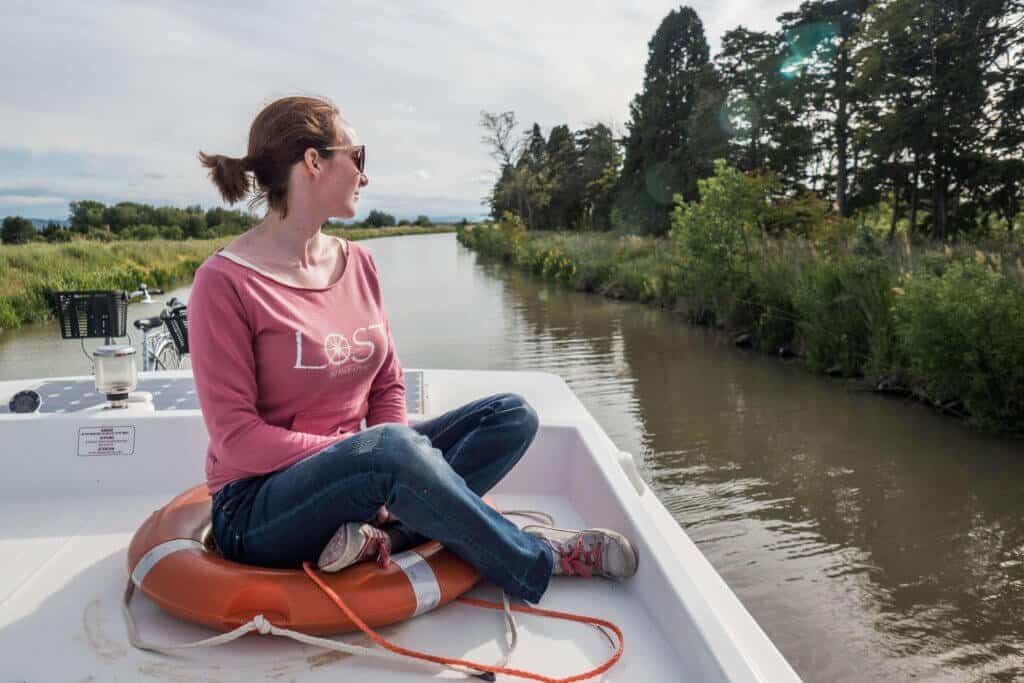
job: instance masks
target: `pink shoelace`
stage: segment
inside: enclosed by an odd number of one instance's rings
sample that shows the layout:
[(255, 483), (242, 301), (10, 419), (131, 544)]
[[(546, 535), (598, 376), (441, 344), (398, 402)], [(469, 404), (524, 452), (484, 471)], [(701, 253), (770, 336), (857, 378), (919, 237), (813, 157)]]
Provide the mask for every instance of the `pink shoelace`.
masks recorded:
[(376, 552), (376, 562), (380, 568), (387, 568), (391, 563), (390, 539), (385, 531), (372, 526), (372, 530), (368, 535), (367, 539), (362, 549), (359, 554), (358, 559), (362, 560), (369, 559)]
[(560, 545), (553, 544), (559, 556), (558, 561), (565, 575), (574, 576), (581, 576), (591, 579), (594, 567), (601, 568), (602, 544), (596, 543), (588, 550), (584, 548), (582, 535), (572, 547), (568, 544)]

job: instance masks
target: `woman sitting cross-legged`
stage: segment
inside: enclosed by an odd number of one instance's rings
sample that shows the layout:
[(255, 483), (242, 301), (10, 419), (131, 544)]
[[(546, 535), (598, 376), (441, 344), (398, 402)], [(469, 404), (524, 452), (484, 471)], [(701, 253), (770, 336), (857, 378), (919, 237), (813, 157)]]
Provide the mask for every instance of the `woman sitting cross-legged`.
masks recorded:
[(198, 268), (189, 300), (190, 349), (197, 392), (210, 440), (205, 473), (213, 501), (213, 536), (225, 558), (270, 567), (292, 567), (315, 560), (324, 571), (336, 571), (369, 558), (386, 564), (391, 553), (428, 538), (441, 542), (514, 597), (537, 603), (553, 574), (623, 578), (635, 574), (638, 559), (630, 541), (609, 530), (566, 531), (539, 525), (519, 529), (480, 498), (507, 474), (528, 449), (539, 427), (535, 412), (519, 395), (501, 394), (483, 398), (415, 426), (407, 424), (403, 375), (382, 300), (379, 274), (371, 254), (358, 244), (323, 234), (321, 227), (330, 217), (353, 218), (360, 191), (367, 186), (366, 149), (332, 103), (317, 98), (291, 97), (275, 101), (260, 112), (250, 128), (247, 154), (242, 159), (199, 153), (226, 202), (240, 202), (254, 185), (268, 209), (261, 222), (212, 255)]

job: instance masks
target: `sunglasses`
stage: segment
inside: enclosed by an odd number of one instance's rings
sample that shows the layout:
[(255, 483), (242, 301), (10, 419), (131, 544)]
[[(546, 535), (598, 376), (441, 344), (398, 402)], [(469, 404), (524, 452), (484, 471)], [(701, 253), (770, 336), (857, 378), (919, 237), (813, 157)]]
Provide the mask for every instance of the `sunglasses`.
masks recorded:
[(359, 145), (357, 146), (330, 146), (322, 148), (325, 151), (352, 151), (351, 156), (360, 173), (364, 173), (365, 169), (366, 155), (365, 145)]

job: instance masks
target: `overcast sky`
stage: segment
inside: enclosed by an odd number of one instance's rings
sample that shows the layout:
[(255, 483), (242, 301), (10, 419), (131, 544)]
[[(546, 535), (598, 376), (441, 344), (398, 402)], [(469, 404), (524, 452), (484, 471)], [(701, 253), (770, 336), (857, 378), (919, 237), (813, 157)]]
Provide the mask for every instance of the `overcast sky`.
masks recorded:
[[(538, 121), (546, 134), (553, 125), (568, 123), (573, 129), (599, 121), (624, 131), (629, 102), (641, 85), (648, 40), (675, 2), (487, 2), (460, 0), (432, 3), (357, 0), (316, 3), (244, 2), (23, 2), (4, 0), (0, 14), (0, 214), (63, 219), (72, 200), (137, 201), (160, 205), (223, 204), (195, 158), (198, 150), (243, 157), (251, 121), (262, 106), (283, 95), (310, 94), (333, 98), (367, 145), (370, 186), (361, 194), (360, 217), (375, 207), (402, 216), (477, 216), (486, 212), (480, 203), (493, 179), (495, 165), (480, 142), (479, 111), (515, 110), (523, 127)], [(798, 0), (698, 0), (691, 3), (701, 17), (714, 55), (723, 32), (741, 24), (752, 29), (774, 29), (776, 16), (799, 5)]]

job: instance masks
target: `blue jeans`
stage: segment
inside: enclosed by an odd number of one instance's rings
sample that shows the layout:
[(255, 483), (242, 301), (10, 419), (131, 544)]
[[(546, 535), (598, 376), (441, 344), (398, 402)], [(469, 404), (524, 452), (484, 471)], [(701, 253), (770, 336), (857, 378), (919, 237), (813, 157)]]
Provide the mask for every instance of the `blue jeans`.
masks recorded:
[(213, 495), (213, 535), (223, 556), (234, 561), (268, 567), (295, 567), (306, 561), (314, 562), (342, 523), (370, 520), (382, 504), (399, 519), (397, 526), (412, 544), (424, 537), (440, 541), (513, 597), (536, 603), (545, 591), (552, 572), (553, 553), (547, 543), (520, 530), (480, 499), (518, 463), (536, 435), (539, 421), (534, 410), (518, 395), (500, 394), (473, 402), (418, 425), (383, 424), (368, 428), (281, 471), (231, 482)]

